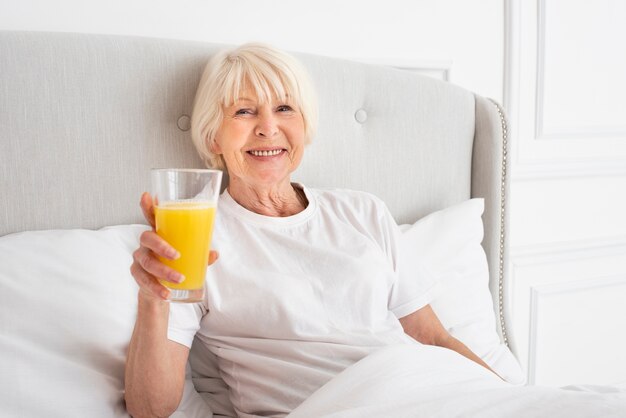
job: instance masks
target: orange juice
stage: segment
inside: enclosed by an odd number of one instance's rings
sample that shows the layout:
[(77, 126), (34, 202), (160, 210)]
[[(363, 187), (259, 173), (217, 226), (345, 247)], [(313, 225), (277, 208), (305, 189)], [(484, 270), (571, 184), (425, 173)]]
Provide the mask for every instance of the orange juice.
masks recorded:
[(198, 202), (169, 202), (163, 205), (155, 206), (156, 233), (180, 253), (180, 257), (175, 260), (160, 258), (162, 262), (185, 276), (185, 280), (179, 284), (161, 281), (163, 285), (173, 289), (191, 290), (203, 288), (207, 266), (216, 207), (208, 203)]

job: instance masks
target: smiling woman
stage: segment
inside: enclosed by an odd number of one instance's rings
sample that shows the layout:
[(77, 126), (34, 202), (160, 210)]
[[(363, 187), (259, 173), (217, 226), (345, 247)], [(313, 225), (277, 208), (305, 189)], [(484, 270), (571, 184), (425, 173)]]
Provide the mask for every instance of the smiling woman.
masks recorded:
[(192, 120), (192, 137), (197, 150), (207, 164), (217, 168), (226, 168), (230, 176), (229, 193), (243, 207), (268, 216), (289, 216), (302, 211), (306, 206), (306, 199), (301, 189), (291, 184), (290, 175), (299, 167), (304, 151), (304, 146), (310, 142), (316, 130), (317, 120), (317, 101), (308, 75), (302, 66), (290, 55), (261, 44), (246, 44), (234, 50), (216, 54), (207, 65), (197, 91)]
[[(306, 137), (303, 116), (299, 108), (289, 100), (270, 96), (269, 101), (264, 102), (249, 88), (242, 92), (243, 98), (236, 99), (234, 104), (224, 107), (222, 123), (213, 140), (208, 140), (211, 153), (221, 156), (228, 170), (230, 178), (229, 192), (238, 203), (251, 210), (267, 207), (261, 213), (271, 216), (282, 216), (291, 215), (303, 210), (298, 199), (289, 199), (295, 196), (295, 188), (291, 185), (290, 178), (291, 173), (296, 170), (302, 159)], [(286, 205), (272, 204), (271, 200), (284, 200)], [(296, 205), (288, 204), (290, 200)]]
[[(291, 176), (303, 159), (305, 145), (311, 140), (316, 128), (317, 105), (308, 75), (294, 58), (273, 48), (256, 44), (250, 44), (218, 54), (208, 63), (197, 91), (192, 120), (192, 135), (195, 146), (205, 162), (227, 170), (231, 181), (220, 199), (220, 212), (214, 228), (214, 242), (224, 256), (213, 266), (204, 302), (196, 307), (165, 304), (156, 285), (164, 270), (151, 254), (168, 250), (170, 245), (151, 232), (145, 233), (138, 253), (151, 255), (134, 261), (134, 276), (141, 288), (137, 322), (131, 343), (127, 372), (127, 401), (134, 416), (146, 408), (169, 416), (180, 400), (185, 364), (195, 335), (216, 355), (234, 407), (239, 416), (286, 416), (312, 393), (349, 366), (375, 350), (399, 344), (416, 347), (418, 343), (445, 347), (477, 369), (479, 374), (498, 385), (503, 383), (478, 356), (448, 333), (428, 304), (433, 285), (431, 277), (400, 276), (399, 229), (384, 202), (368, 193), (347, 190), (315, 190), (291, 182)], [(142, 199), (144, 213), (150, 214), (151, 198)], [(146, 374), (155, 377), (145, 384)]]
[(222, 51), (214, 55), (205, 68), (197, 90), (192, 118), (192, 139), (200, 155), (208, 165), (217, 168), (226, 168), (222, 158), (212, 152), (211, 145), (226, 113), (226, 107), (233, 112), (252, 113), (248, 106), (261, 104), (286, 105), (302, 115), (304, 126), (305, 143), (309, 144), (317, 129), (318, 118), (317, 99), (311, 80), (306, 71), (299, 62), (289, 55), (263, 44), (252, 43), (243, 45), (231, 51)]

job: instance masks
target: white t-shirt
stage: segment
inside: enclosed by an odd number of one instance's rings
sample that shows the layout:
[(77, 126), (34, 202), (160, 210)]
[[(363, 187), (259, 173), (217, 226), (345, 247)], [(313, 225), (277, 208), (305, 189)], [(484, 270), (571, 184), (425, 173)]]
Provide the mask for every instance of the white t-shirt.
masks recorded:
[(402, 281), (398, 272), (399, 232), (397, 225), (382, 201), (367, 193), (344, 190), (324, 191), (304, 188), (309, 204), (303, 212), (289, 217), (268, 217), (251, 212), (236, 203), (226, 191), (220, 198), (212, 245), (220, 253), (220, 258), (207, 272), (205, 303), (193, 305), (171, 304), (168, 338), (190, 347), (195, 334), (216, 356), (222, 377), (229, 387), (232, 404), (240, 416), (284, 416), (341, 371), (383, 345), (417, 343), (404, 333), (398, 319), (419, 309), (429, 302), (433, 282), (416, 277)]

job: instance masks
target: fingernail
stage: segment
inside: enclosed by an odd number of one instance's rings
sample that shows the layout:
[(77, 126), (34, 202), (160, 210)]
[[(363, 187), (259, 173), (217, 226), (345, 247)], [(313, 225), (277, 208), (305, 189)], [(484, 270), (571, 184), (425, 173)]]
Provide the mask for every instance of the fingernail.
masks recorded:
[(174, 249), (170, 249), (168, 252), (168, 255), (170, 259), (174, 260), (180, 258), (180, 253)]
[(183, 281), (185, 276), (180, 273), (173, 271), (171, 271), (167, 273), (167, 280), (171, 282), (179, 283)]

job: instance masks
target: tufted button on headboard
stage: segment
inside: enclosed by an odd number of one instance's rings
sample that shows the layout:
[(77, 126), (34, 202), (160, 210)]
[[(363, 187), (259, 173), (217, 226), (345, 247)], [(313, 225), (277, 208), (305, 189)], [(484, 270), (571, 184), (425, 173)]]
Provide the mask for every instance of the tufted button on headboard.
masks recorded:
[(186, 132), (190, 130), (191, 126), (191, 120), (190, 116), (186, 115), (182, 115), (178, 118), (177, 122), (177, 126), (181, 131)]
[(354, 116), (356, 121), (361, 124), (365, 123), (367, 120), (367, 112), (363, 109), (358, 109), (355, 113), (355, 115)]

